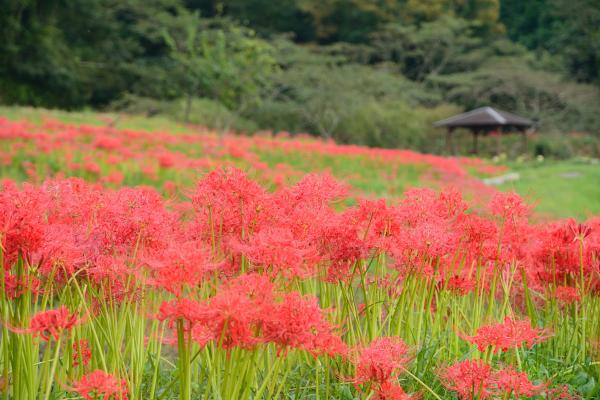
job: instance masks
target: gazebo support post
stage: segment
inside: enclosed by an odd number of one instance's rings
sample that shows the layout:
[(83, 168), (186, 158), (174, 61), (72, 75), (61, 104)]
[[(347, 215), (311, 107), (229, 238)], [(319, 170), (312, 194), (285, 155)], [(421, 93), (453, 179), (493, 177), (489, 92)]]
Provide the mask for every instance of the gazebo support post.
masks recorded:
[(503, 133), (501, 127), (499, 127), (495, 130), (496, 134), (496, 155), (500, 155), (502, 151), (502, 135)]
[(522, 154), (526, 154), (527, 152), (528, 143), (527, 140), (527, 131), (523, 129), (522, 131), (521, 129), (522, 139)]
[(448, 127), (446, 134), (446, 146), (448, 154), (453, 155), (455, 154), (455, 150), (453, 141), (452, 136), (454, 129), (453, 127)]
[(477, 130), (473, 130), (473, 141), (472, 154), (477, 154), (478, 152), (478, 139), (479, 131)]

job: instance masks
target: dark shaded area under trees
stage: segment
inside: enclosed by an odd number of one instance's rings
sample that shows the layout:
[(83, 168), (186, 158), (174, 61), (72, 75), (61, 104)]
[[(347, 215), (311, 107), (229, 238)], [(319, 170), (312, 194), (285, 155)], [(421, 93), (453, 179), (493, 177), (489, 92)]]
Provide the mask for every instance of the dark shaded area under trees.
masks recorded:
[[(474, 107), (491, 105), (542, 121), (541, 134), (530, 144), (532, 152), (563, 157), (579, 154), (598, 157), (600, 145), (600, 2), (593, 0), (315, 0), (3, 0), (0, 25), (0, 103), (71, 109), (90, 108), (161, 114), (225, 130), (230, 128), (248, 132), (265, 129), (307, 132), (341, 142), (388, 147), (407, 147), (427, 152), (444, 152), (444, 135), (430, 126), (433, 121)], [(513, 147), (508, 138), (507, 152)]]

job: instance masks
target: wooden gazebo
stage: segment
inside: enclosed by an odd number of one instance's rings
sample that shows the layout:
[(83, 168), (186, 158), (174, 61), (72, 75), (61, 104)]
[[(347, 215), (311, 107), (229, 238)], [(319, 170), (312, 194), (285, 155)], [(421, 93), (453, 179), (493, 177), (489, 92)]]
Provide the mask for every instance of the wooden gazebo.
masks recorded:
[(470, 130), (473, 135), (473, 153), (477, 153), (478, 149), (478, 135), (486, 135), (495, 132), (499, 134), (509, 133), (517, 131), (522, 134), (523, 140), (523, 145), (526, 146), (526, 130), (534, 125), (534, 121), (518, 115), (490, 107), (481, 107), (468, 112), (444, 119), (434, 123), (434, 127), (447, 128), (446, 144), (449, 152), (454, 153), (454, 147), (452, 141), (452, 135), (455, 129), (460, 128), (464, 128)]

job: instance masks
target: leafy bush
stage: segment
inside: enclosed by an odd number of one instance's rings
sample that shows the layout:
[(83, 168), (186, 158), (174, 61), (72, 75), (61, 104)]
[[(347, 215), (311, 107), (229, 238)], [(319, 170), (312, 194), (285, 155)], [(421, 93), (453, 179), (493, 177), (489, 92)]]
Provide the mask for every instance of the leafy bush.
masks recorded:
[[(167, 117), (176, 121), (205, 126), (219, 130), (227, 130), (231, 129), (242, 132), (253, 132), (258, 129), (258, 125), (254, 122), (244, 118), (231, 111), (217, 101), (205, 98), (192, 98), (188, 105), (188, 99), (182, 98), (168, 101), (166, 100), (160, 100), (132, 95), (127, 95), (122, 99), (112, 104), (111, 108), (117, 111), (136, 114), (159, 115)], [(189, 106), (189, 116), (186, 117), (186, 113)]]

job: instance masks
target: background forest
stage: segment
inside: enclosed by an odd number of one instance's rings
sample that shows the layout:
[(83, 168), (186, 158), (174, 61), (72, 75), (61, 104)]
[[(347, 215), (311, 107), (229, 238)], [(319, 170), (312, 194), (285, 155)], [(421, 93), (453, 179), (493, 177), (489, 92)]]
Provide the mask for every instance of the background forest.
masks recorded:
[[(476, 106), (492, 105), (539, 121), (538, 132), (529, 143), (528, 154), (566, 158), (575, 155), (598, 157), (600, 153), (600, 1), (592, 0), (256, 0), (3, 0), (0, 16), (0, 104), (69, 109), (93, 109), (164, 115), (186, 122), (206, 125), (223, 131), (231, 129), (249, 133), (261, 130), (305, 132), (342, 142), (372, 146), (412, 148), (424, 152), (444, 152), (443, 135), (430, 126), (433, 121)], [(517, 144), (506, 138), (505, 151), (516, 153)], [(493, 153), (497, 147), (490, 142), (484, 150)]]

